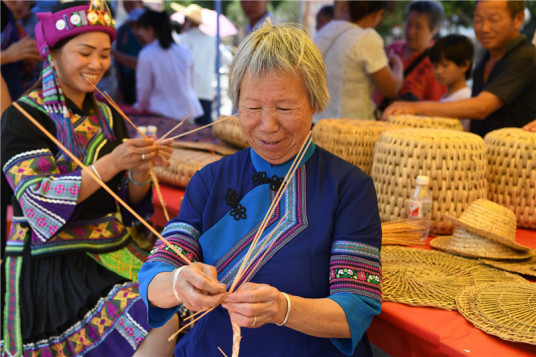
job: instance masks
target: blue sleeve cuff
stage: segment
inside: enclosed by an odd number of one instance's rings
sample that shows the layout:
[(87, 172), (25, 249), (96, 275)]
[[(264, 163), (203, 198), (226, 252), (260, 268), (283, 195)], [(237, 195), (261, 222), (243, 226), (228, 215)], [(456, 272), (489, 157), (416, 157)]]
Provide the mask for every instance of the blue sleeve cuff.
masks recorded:
[(171, 272), (176, 268), (172, 265), (160, 262), (145, 262), (141, 268), (138, 275), (139, 285), (139, 293), (147, 307), (148, 317), (148, 324), (154, 328), (162, 326), (178, 311), (178, 307), (168, 308), (161, 308), (153, 306), (149, 303), (147, 293), (149, 284), (157, 274), (164, 272)]
[(381, 311), (381, 302), (375, 299), (355, 294), (345, 292), (343, 293), (337, 293), (327, 297), (341, 306), (346, 316), (350, 329), (352, 338), (330, 338), (331, 342), (343, 353), (348, 356), (353, 355), (356, 347), (361, 340), (364, 334), (368, 328), (374, 316), (378, 315)]

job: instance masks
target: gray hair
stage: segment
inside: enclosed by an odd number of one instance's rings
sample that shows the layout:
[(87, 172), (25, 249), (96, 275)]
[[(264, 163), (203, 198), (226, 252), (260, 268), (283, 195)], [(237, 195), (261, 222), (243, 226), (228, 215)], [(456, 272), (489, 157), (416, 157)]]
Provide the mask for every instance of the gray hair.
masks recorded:
[(325, 65), (320, 51), (300, 25), (279, 23), (275, 25), (268, 20), (241, 42), (238, 48), (230, 67), (229, 78), (229, 95), (235, 109), (238, 110), (238, 104), (240, 97), (240, 89), (242, 81), (246, 73), (254, 78), (259, 78), (273, 70), (280, 70), (297, 75), (302, 80), (307, 93), (310, 105), (317, 112), (323, 111), (327, 105), (329, 98), (327, 86)]

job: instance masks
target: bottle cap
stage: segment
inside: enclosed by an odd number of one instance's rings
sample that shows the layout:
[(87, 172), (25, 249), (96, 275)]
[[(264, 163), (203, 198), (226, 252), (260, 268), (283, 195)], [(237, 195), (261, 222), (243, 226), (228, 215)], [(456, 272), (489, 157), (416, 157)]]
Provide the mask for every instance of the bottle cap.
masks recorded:
[(429, 183), (429, 178), (428, 176), (420, 175), (418, 176), (416, 181), (418, 185), (423, 185), (427, 186)]

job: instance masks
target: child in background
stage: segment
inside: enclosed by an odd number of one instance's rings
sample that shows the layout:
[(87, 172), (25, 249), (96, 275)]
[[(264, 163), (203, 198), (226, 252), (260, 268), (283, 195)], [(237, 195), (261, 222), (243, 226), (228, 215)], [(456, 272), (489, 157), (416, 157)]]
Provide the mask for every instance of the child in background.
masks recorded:
[[(471, 96), (471, 90), (467, 87), (466, 80), (470, 78), (474, 51), (472, 42), (467, 37), (456, 34), (450, 34), (436, 41), (429, 54), (430, 59), (433, 65), (435, 77), (440, 84), (447, 87), (447, 92), (440, 100), (440, 102), (450, 102), (470, 98)], [(462, 124), (465, 131), (469, 131), (470, 119), (463, 119)]]

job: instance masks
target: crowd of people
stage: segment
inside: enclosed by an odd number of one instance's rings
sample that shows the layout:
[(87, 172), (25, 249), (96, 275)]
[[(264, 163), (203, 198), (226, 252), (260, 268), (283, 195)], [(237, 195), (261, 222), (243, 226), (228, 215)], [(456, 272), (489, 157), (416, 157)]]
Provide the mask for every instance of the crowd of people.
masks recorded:
[[(114, 107), (99, 100), (94, 89), (116, 68), (118, 101), (139, 111), (177, 120), (188, 117), (199, 126), (213, 122), (216, 41), (201, 30), (203, 9), (195, 4), (174, 7), (185, 19), (178, 34), (167, 13), (144, 7), (143, 1), (123, 1), (128, 18), (116, 31), (114, 15), (104, 0), (89, 0), (56, 4), (2, 0), (2, 108), (1, 131), (2, 189), (2, 324), (0, 351), (8, 355), (45, 355), (53, 350), (63, 355), (165, 355), (188, 356), (219, 355), (218, 347), (231, 354), (237, 328), (242, 328), (241, 352), (246, 356), (262, 354), (272, 356), (372, 356), (366, 331), (374, 316), (381, 312), (381, 225), (373, 180), (357, 168), (312, 143), (307, 135), (316, 121), (326, 118), (387, 120), (389, 116), (407, 113), (463, 119), (464, 129), (482, 136), (495, 129), (513, 126), (536, 132), (536, 47), (520, 31), (524, 18), (525, 1), (477, 1), (474, 12), (475, 38), (484, 51), (473, 69), (474, 43), (463, 35), (438, 36), (445, 14), (439, 1), (412, 1), (405, 11), (404, 40), (387, 45), (375, 29), (393, 12), (394, 1), (338, 1), (319, 9), (314, 38), (302, 26), (279, 22), (269, 10), (269, 1), (240, 1), (248, 23), (229, 70), (229, 96), (250, 147), (197, 171), (187, 187), (178, 216), (170, 220), (152, 248), (141, 222), (130, 209), (146, 220), (153, 214), (151, 167), (170, 165), (171, 143), (148, 138), (129, 138), (126, 123)], [(236, 290), (231, 289), (255, 235), (268, 243)], [(179, 340), (167, 340), (177, 330), (185, 311), (213, 309)], [(266, 226), (260, 226), (296, 157), (298, 166)], [(13, 205), (11, 231), (5, 232), (5, 208)]]

